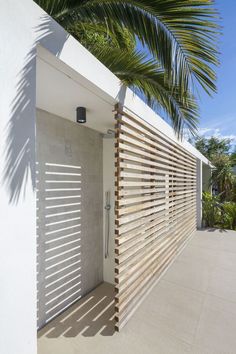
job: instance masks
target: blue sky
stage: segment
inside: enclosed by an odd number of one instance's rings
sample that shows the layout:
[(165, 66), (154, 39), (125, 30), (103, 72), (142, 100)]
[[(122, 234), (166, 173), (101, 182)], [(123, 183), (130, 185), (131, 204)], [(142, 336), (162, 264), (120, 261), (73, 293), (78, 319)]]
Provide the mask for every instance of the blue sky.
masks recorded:
[[(208, 137), (215, 136), (223, 138), (232, 138), (232, 150), (236, 144), (236, 14), (236, 0), (216, 0), (216, 4), (215, 6), (218, 10), (222, 19), (221, 19), (220, 24), (222, 27), (222, 34), (220, 37), (219, 49), (220, 53), (220, 66), (216, 70), (218, 79), (217, 80), (217, 86), (218, 92), (211, 97), (208, 96), (203, 90), (198, 87), (199, 91), (200, 120), (199, 129), (199, 134)], [(157, 112), (166, 120), (168, 121), (167, 115), (160, 108)], [(138, 49), (143, 49), (140, 43), (138, 45)]]
[(221, 23), (223, 27), (222, 31), (223, 33), (220, 39), (220, 53), (221, 51), (220, 59), (221, 65), (217, 70), (218, 80), (217, 85), (218, 89), (218, 93), (213, 96), (213, 98), (207, 97), (207, 95), (203, 93), (201, 95), (200, 108), (201, 112), (200, 123), (200, 133), (206, 136), (210, 136), (214, 135), (222, 137), (228, 137), (232, 139), (234, 144), (236, 144), (236, 14), (236, 0), (216, 0), (216, 6), (220, 12), (222, 18)]

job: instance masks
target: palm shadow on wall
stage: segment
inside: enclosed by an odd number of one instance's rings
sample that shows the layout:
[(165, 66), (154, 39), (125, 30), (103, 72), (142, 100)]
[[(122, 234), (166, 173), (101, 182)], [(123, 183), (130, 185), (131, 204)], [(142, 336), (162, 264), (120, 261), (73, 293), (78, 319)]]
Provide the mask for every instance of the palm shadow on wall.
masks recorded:
[[(24, 199), (30, 182), (32, 190), (36, 191), (36, 167), (35, 160), (36, 146), (35, 142), (36, 130), (36, 76), (37, 46), (41, 46), (49, 50), (54, 56), (59, 56), (69, 35), (52, 20), (49, 16), (45, 15), (41, 19), (40, 24), (36, 28), (32, 28), (32, 32), (36, 33), (36, 39), (32, 43), (32, 48), (25, 57), (24, 65), (18, 75), (18, 81), (16, 87), (16, 94), (11, 105), (11, 114), (8, 125), (5, 127), (6, 139), (7, 139), (5, 157), (5, 171), (2, 182), (4, 183), (7, 189), (9, 198), (9, 203), (16, 205)], [(91, 312), (88, 307), (88, 313), (83, 323), (78, 323), (78, 314), (80, 318), (81, 312), (76, 313), (76, 318), (72, 317), (72, 328), (65, 336), (72, 337), (82, 332), (84, 336), (93, 336), (102, 329), (102, 335), (113, 335), (114, 331), (114, 320), (112, 319), (114, 312), (114, 295), (113, 293), (100, 298), (96, 295), (93, 299), (94, 303), (93, 306), (102, 301), (101, 305)], [(121, 85), (117, 100), (123, 103), (124, 101), (126, 90), (125, 86)], [(63, 325), (60, 324), (50, 336), (58, 337), (57, 336), (67, 323)], [(99, 319), (94, 322), (94, 316)], [(83, 331), (87, 327), (86, 332)]]
[[(12, 102), (11, 109), (11, 116), (8, 125), (6, 126), (7, 146), (5, 154), (5, 172), (3, 178), (3, 182), (7, 187), (9, 198), (9, 203), (17, 204), (21, 197), (25, 198), (26, 187), (30, 178), (32, 189), (36, 190), (35, 143), (35, 137), (36, 131), (35, 127), (36, 103), (36, 68), (37, 46), (41, 46), (47, 49), (56, 56), (59, 56), (65, 43), (69, 36), (69, 34), (53, 20), (48, 15), (44, 15), (41, 19), (40, 24), (36, 28), (32, 28), (32, 32), (36, 33), (36, 37), (31, 49), (25, 58), (25, 63), (22, 69), (18, 74), (19, 78), (16, 89), (16, 95)], [(120, 90), (117, 96), (117, 100), (123, 105), (126, 93), (126, 87), (121, 84)]]
[(24, 65), (18, 76), (19, 78), (16, 89), (16, 95), (12, 102), (11, 109), (11, 116), (8, 124), (6, 127), (7, 146), (5, 154), (5, 171), (2, 182), (6, 185), (9, 197), (9, 203), (13, 204), (17, 204), (21, 198), (25, 198), (26, 188), (29, 178), (34, 191), (36, 187), (35, 152), (35, 137), (36, 131), (35, 127), (36, 103), (36, 57), (37, 46), (41, 45), (46, 48), (50, 48), (50, 52), (58, 57), (69, 35), (61, 28), (48, 16), (44, 15), (41, 20), (41, 24), (31, 30), (36, 34), (36, 39), (32, 44), (32, 48), (26, 56)]

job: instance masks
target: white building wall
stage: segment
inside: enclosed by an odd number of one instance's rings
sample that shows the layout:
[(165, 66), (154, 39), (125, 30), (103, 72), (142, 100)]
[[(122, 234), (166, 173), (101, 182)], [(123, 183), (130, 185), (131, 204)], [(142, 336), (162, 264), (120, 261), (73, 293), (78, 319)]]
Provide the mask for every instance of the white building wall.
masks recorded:
[(196, 202), (197, 208), (197, 227), (199, 230), (202, 226), (202, 166), (203, 164), (201, 160), (199, 159), (197, 159), (197, 198)]
[(211, 175), (212, 173), (211, 169), (209, 165), (203, 164), (202, 167), (202, 189), (205, 193), (206, 192), (212, 193), (211, 179)]
[(36, 132), (37, 140), (36, 148), (37, 164), (37, 244), (38, 272), (37, 276), (38, 294), (38, 328), (42, 326), (69, 306), (101, 283), (103, 279), (103, 164), (103, 152), (102, 137), (100, 133), (85, 126), (37, 109), (37, 128)]
[[(0, 31), (1, 35), (0, 44), (1, 48), (0, 59), (0, 75), (1, 79), (0, 102), (0, 220), (1, 227), (0, 268), (1, 300), (0, 315), (0, 354), (36, 354), (36, 241), (35, 174), (35, 54), (36, 50), (33, 46), (32, 32), (28, 29), (36, 23), (37, 13), (32, 12), (32, 17), (28, 17), (26, 22), (25, 1), (9, 1), (0, 1)], [(23, 74), (22, 70), (28, 70), (27, 74)], [(27, 76), (27, 83), (22, 75)], [(32, 58), (27, 57), (28, 53)]]
[[(1, 238), (0, 259), (0, 272), (1, 292), (0, 297), (2, 305), (0, 311), (0, 353), (9, 354), (35, 354), (37, 350), (36, 315), (36, 206), (35, 183), (35, 140), (36, 62), (37, 46), (41, 45), (76, 69), (80, 69), (82, 73), (88, 75), (92, 81), (97, 80), (100, 87), (106, 90), (114, 88), (112, 95), (116, 96), (119, 91), (119, 80), (71, 37), (43, 11), (31, 0), (9, 0), (0, 2), (0, 44), (1, 48), (0, 59), (0, 75), (1, 79), (0, 102), (0, 207)], [(94, 63), (99, 65), (100, 69), (98, 72)], [(81, 49), (87, 56), (81, 55)]]

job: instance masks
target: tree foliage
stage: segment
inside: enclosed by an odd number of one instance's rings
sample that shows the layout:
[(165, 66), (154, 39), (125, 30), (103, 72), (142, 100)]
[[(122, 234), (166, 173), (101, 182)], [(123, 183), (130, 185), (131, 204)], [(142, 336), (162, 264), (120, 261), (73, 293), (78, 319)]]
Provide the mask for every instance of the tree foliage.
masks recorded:
[(228, 200), (228, 201), (232, 200), (234, 194), (235, 182), (235, 176), (233, 173), (231, 161), (229, 156), (221, 154), (222, 155), (215, 155), (212, 160), (213, 166), (214, 166), (212, 172), (212, 179), (213, 185), (217, 186), (217, 190), (219, 194), (222, 201), (224, 200)]
[(210, 160), (212, 160), (215, 156), (220, 155), (228, 155), (231, 147), (231, 140), (229, 139), (225, 139), (212, 136), (211, 138), (199, 137), (195, 140), (195, 147), (206, 157)]
[(236, 145), (234, 149), (234, 150), (230, 155), (231, 162), (232, 166), (236, 166)]
[(212, 162), (213, 166), (212, 172), (211, 183), (219, 195), (221, 201), (236, 201), (236, 179), (235, 175), (233, 171), (233, 167), (235, 164), (235, 153), (231, 153), (231, 148), (232, 148), (230, 139), (219, 138), (214, 136), (210, 138), (201, 137), (197, 138), (195, 142), (195, 147), (206, 157)]

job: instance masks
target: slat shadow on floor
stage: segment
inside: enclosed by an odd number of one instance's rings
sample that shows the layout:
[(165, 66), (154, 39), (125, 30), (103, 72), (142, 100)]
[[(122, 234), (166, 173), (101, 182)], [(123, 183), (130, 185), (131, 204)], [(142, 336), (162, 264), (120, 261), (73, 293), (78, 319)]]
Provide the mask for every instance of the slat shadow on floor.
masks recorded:
[(69, 338), (81, 335), (88, 337), (94, 336), (98, 333), (103, 336), (111, 336), (115, 333), (114, 325), (115, 327), (114, 316), (114, 286), (107, 283), (103, 283), (76, 303), (47, 325), (38, 332), (38, 338), (45, 336), (48, 338), (57, 338), (62, 336)]

